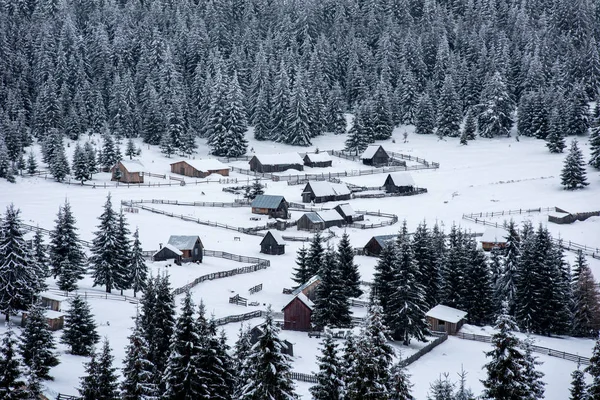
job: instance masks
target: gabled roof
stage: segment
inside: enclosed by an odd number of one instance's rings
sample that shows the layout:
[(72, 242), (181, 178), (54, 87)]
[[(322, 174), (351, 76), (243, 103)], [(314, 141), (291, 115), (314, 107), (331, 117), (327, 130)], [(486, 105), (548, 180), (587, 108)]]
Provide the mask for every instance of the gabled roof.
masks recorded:
[(283, 165), (298, 164), (303, 165), (303, 160), (298, 153), (292, 153), (268, 154), (256, 155), (255, 156), (262, 165)]
[(335, 221), (342, 221), (345, 219), (335, 210), (323, 210), (318, 212), (319, 217), (324, 221), (326, 222)]
[(144, 165), (138, 160), (120, 160), (120, 162), (127, 171), (131, 173), (138, 172), (142, 172), (144, 168)]
[(46, 291), (39, 293), (39, 297), (45, 299), (57, 301), (62, 301), (67, 300), (67, 298), (63, 296)]
[(296, 294), (283, 308), (284, 309), (289, 305), (296, 299), (300, 300), (303, 304), (304, 304), (312, 311), (314, 307), (314, 304), (307, 296), (300, 292), (301, 293)]
[(325, 181), (312, 181), (307, 184), (304, 190), (305, 193), (309, 185), (314, 195), (317, 197), (338, 196), (347, 195), (351, 193), (349, 189), (346, 184), (340, 183), (333, 183)]
[(372, 144), (374, 145), (369, 145), (362, 154), (360, 158), (363, 159), (370, 159), (374, 157), (376, 153), (379, 149), (380, 147), (385, 153), (385, 149), (380, 145)]
[(480, 239), (480, 242), (497, 243), (505, 243), (509, 232), (501, 228), (487, 227), (484, 232)]
[(280, 232), (275, 230), (269, 230), (261, 242), (261, 246), (268, 234), (270, 234), (278, 245), (284, 245), (286, 244)]
[(375, 240), (382, 248), (389, 242), (396, 239), (397, 237), (397, 235), (392, 235), (394, 234), (390, 235), (385, 235), (373, 236), (371, 240)]
[(256, 208), (277, 209), (281, 203), (281, 202), (285, 200), (283, 196), (277, 195), (259, 195), (251, 202), (251, 207)]
[(181, 251), (174, 246), (170, 244), (167, 244), (153, 254), (155, 255), (157, 254), (165, 248), (169, 249), (171, 251), (176, 254), (176, 255), (181, 256), (183, 255), (182, 251)]
[(199, 238), (198, 236), (176, 235), (171, 235), (167, 244), (171, 245), (180, 250), (190, 250), (194, 247), (196, 242)]
[(315, 282), (320, 281), (321, 277), (320, 279), (319, 275), (315, 275), (312, 277), (306, 282), (297, 288), (292, 292), (292, 295), (296, 295), (301, 292), (308, 287), (314, 284)]
[(314, 153), (309, 153), (305, 155), (305, 158), (308, 158), (310, 162), (323, 162), (332, 161), (331, 157), (327, 152), (323, 151), (324, 152)]
[(394, 172), (396, 173), (391, 173), (388, 175), (391, 179), (393, 184), (398, 187), (409, 186), (416, 186), (414, 181), (410, 173), (406, 172)]
[(467, 314), (467, 312), (450, 307), (441, 304), (437, 305), (426, 313), (426, 316), (447, 322), (452, 323), (457, 323), (461, 320), (464, 319)]
[(356, 215), (355, 211), (353, 209), (350, 204), (346, 203), (342, 204), (340, 204), (334, 208), (339, 208), (339, 209), (343, 215), (344, 216), (352, 216)]
[(304, 216), (306, 216), (311, 222), (316, 223), (320, 223), (324, 222), (322, 218), (315, 212), (308, 212), (303, 215)]
[(171, 166), (180, 162), (184, 162), (191, 166), (195, 169), (202, 172), (206, 172), (218, 170), (228, 169), (230, 168), (216, 159), (196, 159), (194, 160), (182, 160), (175, 163), (171, 163)]

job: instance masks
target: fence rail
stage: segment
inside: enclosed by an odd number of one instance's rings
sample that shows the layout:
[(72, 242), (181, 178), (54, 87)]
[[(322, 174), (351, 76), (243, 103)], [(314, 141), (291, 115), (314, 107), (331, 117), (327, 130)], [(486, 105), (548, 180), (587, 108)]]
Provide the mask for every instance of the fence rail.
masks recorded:
[(139, 298), (135, 297), (128, 296), (110, 293), (97, 292), (79, 291), (74, 291), (70, 292), (52, 288), (46, 290), (51, 293), (61, 295), (67, 298), (73, 296), (78, 295), (86, 299), (89, 298), (96, 298), (110, 300), (122, 301), (126, 301), (133, 304), (139, 304)]
[[(51, 231), (47, 229), (36, 226), (21, 223), (21, 225), (24, 230), (33, 232), (38, 231), (45, 235), (50, 235)], [(78, 238), (77, 242), (88, 248), (92, 246), (91, 242), (79, 239)]]
[(440, 344), (447, 340), (448, 336), (449, 335), (445, 334), (438, 337), (415, 353), (403, 360), (399, 363), (401, 367), (405, 367), (409, 365), (417, 360), (432, 350)]
[(311, 383), (318, 383), (317, 377), (315, 375), (311, 374), (301, 373), (295, 372), (291, 372), (291, 379), (293, 380)]

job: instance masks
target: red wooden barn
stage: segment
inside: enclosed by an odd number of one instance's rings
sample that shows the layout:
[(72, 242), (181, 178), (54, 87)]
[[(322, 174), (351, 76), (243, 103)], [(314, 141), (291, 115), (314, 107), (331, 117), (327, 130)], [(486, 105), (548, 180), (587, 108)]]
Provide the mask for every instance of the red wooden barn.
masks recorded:
[(300, 292), (283, 308), (284, 320), (283, 330), (306, 331), (311, 331), (311, 316), (314, 305), (312, 301), (302, 293)]

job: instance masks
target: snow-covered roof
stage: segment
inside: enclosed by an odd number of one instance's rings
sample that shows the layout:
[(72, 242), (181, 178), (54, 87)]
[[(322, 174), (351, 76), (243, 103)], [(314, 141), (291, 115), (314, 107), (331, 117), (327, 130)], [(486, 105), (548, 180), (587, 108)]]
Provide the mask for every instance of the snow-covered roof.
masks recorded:
[(39, 295), (40, 298), (57, 301), (65, 301), (66, 299), (66, 297), (60, 295), (45, 291), (46, 292), (41, 292)]
[(426, 316), (447, 322), (452, 323), (457, 323), (461, 320), (464, 319), (467, 314), (467, 312), (450, 307), (441, 304), (436, 306), (427, 312)]
[(295, 296), (311, 310), (313, 310), (314, 304), (308, 297), (301, 292), (299, 293)]
[(158, 254), (163, 248), (167, 248), (168, 249), (174, 253), (180, 256), (183, 255), (182, 251), (181, 251), (172, 245), (170, 244), (166, 244), (161, 249), (154, 253), (154, 255)]
[(294, 153), (265, 154), (255, 156), (259, 161), (263, 165), (281, 165), (298, 164), (302, 165), (303, 161), (299, 154), (294, 152)]
[(319, 223), (324, 222), (322, 218), (315, 212), (308, 212), (303, 215), (304, 216), (306, 216), (311, 222), (315, 223)]
[(325, 181), (312, 181), (307, 184), (307, 186), (309, 185), (312, 190), (313, 194), (317, 197), (333, 196), (337, 196), (346, 195), (351, 193), (349, 189), (346, 184), (340, 183), (333, 183)]
[(314, 153), (309, 153), (304, 157), (308, 157), (308, 159), (312, 162), (323, 162), (332, 161), (331, 157), (328, 153), (323, 151), (324, 152)]
[(480, 242), (493, 243), (505, 243), (508, 235), (507, 231), (501, 228), (491, 227), (487, 227), (480, 239)]
[(199, 237), (198, 236), (178, 235), (171, 235), (167, 244), (171, 245), (180, 250), (192, 250), (195, 245), (196, 241)]
[[(286, 244), (280, 232), (276, 230), (269, 230), (267, 233), (271, 234), (275, 241), (278, 245), (284, 245)], [(264, 242), (264, 237), (263, 240)]]
[(414, 180), (409, 172), (396, 172), (394, 173), (390, 173), (389, 176), (391, 179), (394, 185), (398, 187), (409, 186), (416, 186)]
[(65, 315), (63, 312), (60, 312), (52, 310), (45, 310), (45, 315), (47, 318), (54, 319), (59, 318)]
[(360, 158), (363, 159), (372, 159), (380, 147), (383, 149), (381, 145), (377, 145), (376, 144), (372, 145), (369, 145), (362, 154)]
[(285, 200), (283, 196), (277, 195), (259, 195), (251, 202), (251, 207), (256, 208), (277, 209), (283, 200)]
[[(224, 164), (216, 159), (195, 159), (193, 160), (182, 160), (178, 162), (182, 161), (188, 164), (198, 171), (206, 172), (226, 169), (230, 168)], [(170, 165), (176, 164), (175, 162)]]
[(383, 249), (387, 243), (396, 239), (397, 237), (397, 235), (393, 234), (391, 235), (383, 235), (373, 236), (372, 240), (373, 238)]
[(340, 211), (346, 216), (352, 216), (356, 215), (355, 212), (349, 203), (343, 203), (345, 204), (340, 204), (336, 207), (340, 209)]
[(318, 212), (318, 214), (322, 220), (326, 222), (335, 221), (342, 221), (345, 219), (335, 210), (323, 210)]
[(314, 276), (309, 279), (309, 280), (297, 288), (292, 292), (292, 295), (296, 295), (301, 292), (308, 287), (314, 284), (315, 282), (320, 281), (320, 279), (319, 275), (314, 275)]
[(143, 172), (144, 166), (139, 160), (121, 160), (120, 162), (129, 173), (139, 172)]

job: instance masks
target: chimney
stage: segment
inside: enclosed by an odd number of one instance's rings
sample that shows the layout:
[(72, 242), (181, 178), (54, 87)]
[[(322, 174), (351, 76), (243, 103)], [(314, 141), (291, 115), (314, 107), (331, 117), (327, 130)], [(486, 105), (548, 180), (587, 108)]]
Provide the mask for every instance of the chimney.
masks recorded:
[(162, 249), (163, 245), (162, 243), (159, 243), (159, 249)]

